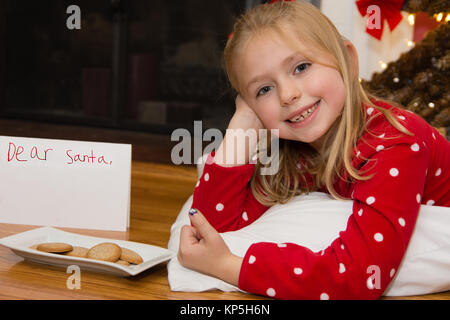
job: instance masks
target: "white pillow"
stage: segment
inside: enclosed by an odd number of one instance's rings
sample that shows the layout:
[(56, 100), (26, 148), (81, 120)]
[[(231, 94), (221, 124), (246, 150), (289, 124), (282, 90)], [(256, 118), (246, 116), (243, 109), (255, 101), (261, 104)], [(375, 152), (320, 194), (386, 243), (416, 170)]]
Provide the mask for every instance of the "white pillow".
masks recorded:
[[(271, 207), (257, 220), (250, 225), (237, 231), (221, 233), (222, 237), (233, 253), (243, 257), (251, 244), (264, 241), (277, 243), (290, 242), (305, 246), (314, 251), (319, 251), (327, 247), (339, 236), (339, 232), (345, 229), (349, 217), (352, 211), (353, 201), (341, 201), (335, 200), (326, 193), (315, 192), (308, 195), (297, 196), (288, 203)], [(418, 217), (416, 225), (407, 250), (397, 273), (383, 295), (388, 296), (402, 296), (426, 294), (450, 290), (450, 208), (444, 207), (422, 205)], [(182, 267), (175, 256), (168, 264), (168, 278), (171, 291), (181, 291), (196, 292), (217, 289), (224, 291), (243, 291), (223, 281)], [(192, 195), (185, 203), (171, 229), (171, 234), (167, 249), (178, 252), (180, 232), (183, 225), (189, 225), (188, 211), (192, 204)], [(198, 171), (199, 177), (203, 168), (199, 163)]]

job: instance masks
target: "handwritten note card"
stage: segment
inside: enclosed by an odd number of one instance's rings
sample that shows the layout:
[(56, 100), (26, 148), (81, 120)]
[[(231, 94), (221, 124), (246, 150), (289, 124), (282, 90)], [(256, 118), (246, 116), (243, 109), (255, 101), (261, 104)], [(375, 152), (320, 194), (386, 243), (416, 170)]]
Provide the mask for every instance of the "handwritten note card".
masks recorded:
[(129, 223), (131, 166), (131, 145), (93, 142), (0, 136), (0, 223), (7, 223), (46, 226), (125, 231)]

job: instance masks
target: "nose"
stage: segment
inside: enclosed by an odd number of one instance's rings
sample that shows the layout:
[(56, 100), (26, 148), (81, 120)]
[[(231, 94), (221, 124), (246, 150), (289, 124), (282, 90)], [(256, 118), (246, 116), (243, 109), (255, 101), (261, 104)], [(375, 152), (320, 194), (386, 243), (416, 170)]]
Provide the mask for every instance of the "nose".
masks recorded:
[(280, 86), (279, 87), (279, 91), (281, 106), (290, 106), (295, 103), (299, 100), (302, 94), (300, 89), (297, 84), (293, 81), (286, 81)]

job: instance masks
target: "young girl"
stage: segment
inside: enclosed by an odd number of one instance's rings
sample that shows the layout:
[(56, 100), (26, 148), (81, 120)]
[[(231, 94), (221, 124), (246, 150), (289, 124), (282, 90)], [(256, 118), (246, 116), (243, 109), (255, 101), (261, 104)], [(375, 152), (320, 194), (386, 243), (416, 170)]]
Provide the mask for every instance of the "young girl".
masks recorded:
[[(209, 156), (194, 192), (193, 206), (190, 211), (191, 226), (183, 226), (178, 257), (181, 265), (224, 280), (248, 292), (284, 299), (372, 299), (380, 297), (397, 272), (411, 236), (421, 204), (450, 207), (450, 143), (417, 115), (366, 93), (359, 82), (357, 54), (352, 44), (341, 36), (331, 22), (318, 9), (307, 3), (298, 0), (294, 2), (278, 2), (257, 6), (238, 20), (224, 51), (227, 73), (232, 86), (238, 93), (235, 112), (221, 146)], [(317, 252), (293, 243), (256, 243), (250, 247), (243, 258), (232, 254), (218, 233), (240, 229), (257, 220), (272, 204), (288, 202), (293, 196), (312, 191), (329, 192), (335, 199), (353, 199), (353, 212), (344, 231), (324, 250)], [(279, 169), (276, 175), (261, 175), (262, 163), (250, 163), (251, 153), (243, 151), (257, 147), (234, 145), (231, 149), (226, 142), (232, 129), (263, 129), (279, 129)]]

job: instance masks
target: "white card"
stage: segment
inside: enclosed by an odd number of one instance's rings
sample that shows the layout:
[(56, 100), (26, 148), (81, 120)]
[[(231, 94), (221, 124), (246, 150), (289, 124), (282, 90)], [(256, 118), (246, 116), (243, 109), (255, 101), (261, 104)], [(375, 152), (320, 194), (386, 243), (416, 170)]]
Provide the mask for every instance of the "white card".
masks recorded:
[(46, 226), (125, 231), (129, 225), (131, 169), (131, 145), (107, 143), (0, 136), (0, 223), (7, 223)]

